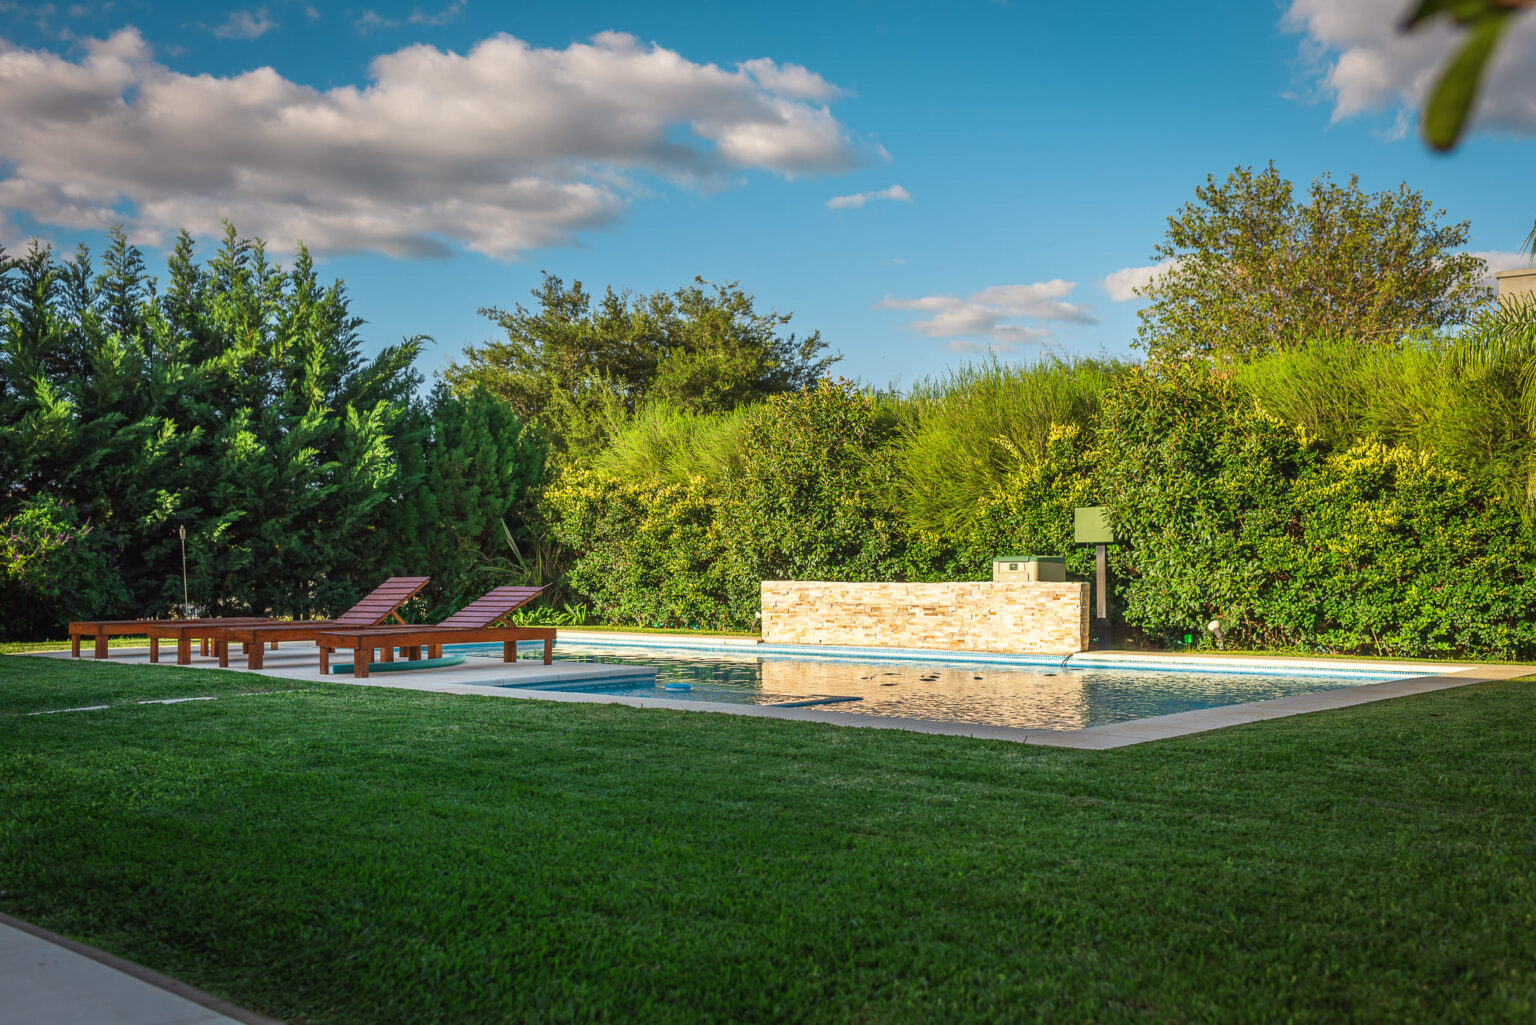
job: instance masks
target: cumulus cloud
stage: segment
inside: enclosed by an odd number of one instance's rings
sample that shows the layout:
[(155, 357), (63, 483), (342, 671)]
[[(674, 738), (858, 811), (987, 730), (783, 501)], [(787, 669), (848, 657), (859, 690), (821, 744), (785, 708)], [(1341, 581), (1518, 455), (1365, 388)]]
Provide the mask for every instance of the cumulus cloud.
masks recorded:
[(1109, 274), (1097, 284), (1108, 293), (1114, 302), (1127, 302), (1137, 298), (1136, 289), (1143, 289), (1158, 275), (1173, 267), (1177, 261), (1166, 260), (1153, 265), (1123, 268)]
[(991, 286), (962, 298), (951, 295), (938, 295), (909, 299), (886, 297), (875, 308), (933, 313), (930, 318), (909, 323), (905, 328), (930, 337), (949, 340), (951, 349), (958, 351), (1011, 351), (1024, 344), (1046, 342), (1052, 336), (1048, 328), (1017, 322), (1025, 319), (1092, 324), (1100, 322), (1088, 307), (1064, 301), (1076, 286), (1074, 282), (1056, 280), (1026, 284)]
[[(1334, 121), (1366, 112), (1396, 111), (1403, 130), (1428, 93), (1439, 72), (1464, 37), (1443, 18), (1405, 35), (1397, 27), (1414, 4), (1404, 0), (1292, 0), (1284, 19), (1285, 28), (1305, 35), (1301, 53), (1321, 91), (1332, 100)], [(1517, 134), (1536, 134), (1536, 13), (1515, 17), (1488, 69), (1474, 113), (1474, 125)]]
[(277, 23), (270, 18), (268, 9), (262, 8), (254, 11), (240, 10), (232, 12), (224, 22), (211, 30), (216, 37), (227, 39), (254, 39), (277, 27)]
[(845, 170), (863, 157), (825, 104), (802, 99), (810, 80), (796, 71), (784, 77), (792, 94), (775, 93), (772, 61), (727, 70), (615, 32), (561, 49), (536, 48), (507, 34), (483, 40), (463, 55), (419, 44), (374, 58), (367, 85), (318, 89), (292, 82), (268, 67), (227, 76), (179, 74), (157, 62), (139, 31), (128, 27), (106, 39), (85, 40), (79, 61), (0, 42), (0, 212), (24, 212), (41, 224), (96, 230), (122, 222), (136, 239), (150, 242), (180, 226), (199, 234), (218, 233), (223, 217), (279, 246), (300, 238), (317, 251), (373, 250), (404, 257), (444, 254), (457, 245), (505, 259), (533, 247), (569, 242), (574, 232), (611, 222), (644, 190), (634, 176), (649, 172), (683, 185), (727, 185), (749, 168), (790, 176)]
[(905, 202), (911, 202), (912, 197), (908, 191), (897, 183), (886, 189), (833, 197), (825, 202), (828, 209), (860, 208), (872, 200), (887, 200)]

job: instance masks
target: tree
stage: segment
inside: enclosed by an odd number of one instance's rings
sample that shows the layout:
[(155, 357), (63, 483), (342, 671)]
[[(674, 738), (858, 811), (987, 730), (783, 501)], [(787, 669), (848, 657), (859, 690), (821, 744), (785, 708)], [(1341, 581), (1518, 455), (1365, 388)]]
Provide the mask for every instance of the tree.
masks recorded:
[(1137, 292), (1151, 301), (1139, 314), (1138, 341), (1154, 360), (1195, 356), (1238, 359), (1287, 348), (1321, 335), (1357, 338), (1363, 342), (1387, 342), (1413, 331), (1463, 323), (1488, 293), (1478, 282), (1484, 261), (1460, 250), (1468, 238), (1469, 223), (1441, 224), (1441, 215), (1419, 192), (1402, 185), (1396, 192), (1363, 193), (1355, 176), (1341, 186), (1324, 175), (1313, 182), (1303, 203), (1294, 200), (1292, 185), (1270, 164), (1259, 172), (1239, 166), (1220, 184), (1210, 175), (1191, 201), (1169, 218), (1165, 239), (1154, 248), (1153, 260), (1168, 261), (1168, 268)]
[(820, 377), (841, 357), (822, 355), (827, 346), (816, 331), (803, 338), (778, 334), (792, 315), (756, 312), (754, 298), (732, 282), (720, 286), (700, 279), (673, 292), (637, 296), (609, 288), (598, 302), (577, 281), (567, 288), (561, 278), (545, 273), (541, 287), (533, 291), (536, 310), (487, 308), (479, 311), (506, 331), (506, 339), (464, 349), (465, 362), (451, 364), (444, 373), (457, 391), (479, 386), (507, 401), (522, 420), (542, 424), (557, 452), (584, 451), (606, 435), (601, 421), (620, 417), (648, 399), (663, 399), (696, 413), (725, 410), (772, 395), (801, 390)]
[(391, 496), (403, 490), (394, 436), (421, 379), (412, 367), (419, 347), (413, 339), (366, 360), (342, 283), (322, 286), (303, 247), (287, 272), (268, 261), (261, 242), (240, 238), (231, 227), (212, 262), (199, 267), (191, 238), (183, 234), (173, 250), (165, 295), (145, 273), (141, 255), (116, 231), (97, 276), (84, 249), (64, 263), (36, 244), (22, 259), (0, 263), (0, 519), (55, 497), (91, 524), (91, 542), (118, 559), (133, 613), (162, 613), (182, 598), (178, 527), (186, 526), (192, 599), (217, 612), (256, 611), (301, 614), (344, 608), (373, 586), (396, 541), (379, 528)]

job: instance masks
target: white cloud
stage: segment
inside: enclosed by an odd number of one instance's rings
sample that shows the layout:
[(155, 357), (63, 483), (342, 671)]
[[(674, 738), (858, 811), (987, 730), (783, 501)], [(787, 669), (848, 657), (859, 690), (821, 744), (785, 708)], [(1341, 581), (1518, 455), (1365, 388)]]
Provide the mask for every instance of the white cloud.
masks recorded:
[(1485, 251), (1477, 251), (1470, 254), (1485, 261), (1486, 269), (1478, 284), (1494, 289), (1497, 284), (1495, 273), (1500, 271), (1518, 269), (1527, 269), (1536, 266), (1536, 262), (1529, 252)]
[(837, 196), (827, 200), (826, 205), (828, 209), (860, 208), (871, 200), (887, 200), (903, 202), (911, 202), (912, 198), (909, 192), (898, 183), (884, 190), (863, 192), (849, 195)]
[[(417, 44), (374, 58), (367, 85), (317, 89), (287, 80), (269, 67), (226, 76), (180, 74), (157, 62), (139, 31), (127, 27), (105, 40), (82, 40), (86, 55), (77, 61), (0, 42), (0, 165), (1, 213), (23, 211), (44, 225), (96, 229), (123, 222), (135, 239), (151, 242), (180, 226), (202, 235), (219, 233), (222, 217), (280, 248), (300, 238), (317, 251), (373, 250), (404, 257), (444, 254), (457, 245), (505, 259), (529, 248), (570, 242), (574, 232), (611, 222), (645, 191), (635, 175), (650, 172), (680, 184), (724, 186), (752, 168), (787, 176), (848, 169), (864, 156), (826, 106), (774, 92), (771, 60), (729, 71), (614, 32), (561, 49), (541, 49), (506, 34), (485, 39), (463, 55)], [(786, 77), (795, 91), (809, 88), (797, 72)]]
[(785, 97), (826, 102), (844, 97), (847, 92), (827, 82), (819, 75), (799, 65), (791, 64), (780, 65), (769, 59), (760, 58), (741, 63), (738, 67), (748, 73), (765, 89)]
[[(982, 347), (996, 351), (1010, 351), (1023, 344), (1044, 343), (1052, 336), (1047, 328), (1016, 322), (1025, 319), (1092, 324), (1100, 322), (1088, 307), (1064, 301), (1075, 287), (1075, 283), (1057, 279), (1047, 282), (987, 287), (962, 299), (952, 295), (937, 295), (908, 299), (885, 297), (875, 308), (933, 313), (931, 318), (908, 323), (904, 328), (931, 337), (951, 340), (950, 347), (959, 351), (980, 351)], [(985, 347), (966, 339), (987, 339), (991, 344)]]
[(277, 27), (277, 23), (270, 18), (268, 9), (262, 8), (254, 11), (240, 10), (232, 12), (224, 22), (211, 30), (216, 37), (227, 39), (254, 39)]
[(370, 9), (366, 9), (354, 22), (354, 27), (363, 32), (379, 29), (389, 29), (411, 26), (437, 27), (455, 20), (462, 12), (465, 5), (464, 0), (455, 0), (440, 10), (433, 13), (424, 12), (420, 7), (413, 8), (410, 14), (404, 18), (387, 18)]
[[(1334, 121), (1365, 112), (1396, 111), (1395, 133), (1403, 134), (1444, 65), (1464, 37), (1444, 17), (1404, 35), (1397, 28), (1413, 5), (1407, 0), (1292, 0), (1283, 23), (1288, 30), (1305, 34), (1301, 52), (1322, 92), (1332, 99)], [(1474, 114), (1476, 125), (1521, 134), (1536, 133), (1536, 13), (1514, 17), (1487, 72)]]
[(1154, 277), (1172, 268), (1178, 262), (1174, 260), (1166, 260), (1153, 265), (1123, 268), (1109, 274), (1098, 283), (1101, 288), (1108, 292), (1113, 302), (1127, 302), (1138, 298), (1134, 290), (1145, 288)]

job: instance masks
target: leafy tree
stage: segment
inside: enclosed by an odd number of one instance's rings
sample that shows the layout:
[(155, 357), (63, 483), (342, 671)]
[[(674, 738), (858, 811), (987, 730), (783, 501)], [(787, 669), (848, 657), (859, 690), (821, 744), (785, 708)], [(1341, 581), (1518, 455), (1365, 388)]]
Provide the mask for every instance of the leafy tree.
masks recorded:
[(1237, 360), (1288, 348), (1320, 335), (1353, 337), (1365, 342), (1392, 341), (1409, 332), (1463, 323), (1488, 293), (1477, 281), (1484, 262), (1460, 250), (1468, 238), (1468, 222), (1446, 225), (1422, 194), (1403, 185), (1395, 192), (1364, 193), (1353, 175), (1345, 186), (1320, 176), (1310, 187), (1305, 201), (1296, 202), (1291, 185), (1271, 164), (1262, 171), (1238, 167), (1220, 184), (1212, 176), (1169, 221), (1166, 236), (1153, 250), (1153, 259), (1171, 261), (1170, 267), (1138, 292), (1151, 301), (1140, 313), (1139, 343), (1154, 360), (1202, 356)]
[(190, 238), (183, 233), (169, 260), (169, 281), (162, 296), (122, 234), (115, 231), (98, 275), (84, 249), (62, 263), (38, 245), (8, 267), (11, 286), (0, 291), (0, 462), (9, 490), (0, 497), (0, 517), (36, 496), (55, 495), (92, 522), (92, 543), (118, 555), (134, 613), (157, 613), (182, 600), (179, 527), (186, 526), (191, 597), (213, 610), (311, 614), (343, 607), (377, 582), (380, 565), (390, 563), (394, 540), (378, 528), (401, 471), (393, 439), (421, 379), (412, 368), (419, 344), (410, 340), (366, 360), (342, 284), (321, 285), (303, 248), (288, 271), (269, 262), (261, 242), (240, 238), (231, 227), (214, 259), (200, 267)]
[(506, 339), (466, 348), (463, 363), (450, 364), (445, 376), (459, 391), (478, 385), (508, 402), (521, 419), (542, 424), (558, 452), (590, 452), (608, 435), (608, 424), (617, 422), (647, 399), (663, 400), (697, 413), (725, 410), (772, 395), (801, 390), (823, 375), (839, 357), (823, 355), (826, 345), (817, 331), (803, 338), (779, 333), (792, 315), (756, 312), (754, 299), (733, 282), (718, 286), (700, 279), (675, 291), (639, 296), (609, 288), (598, 301), (577, 282), (568, 287), (559, 277), (547, 274), (533, 294), (537, 308), (483, 309), (479, 311), (506, 331)]
[(549, 579), (537, 559), (539, 539), (526, 530), (534, 492), (540, 482), (545, 462), (544, 441), (536, 425), (522, 423), (505, 403), (478, 388), (459, 396), (440, 384), (427, 403), (419, 403), (395, 444), (401, 455), (401, 492), (392, 500), (385, 529), (398, 540), (400, 559), (396, 573), (428, 565), (433, 578), (427, 598), (440, 611), (452, 611), (491, 587), (508, 583), (543, 584)]

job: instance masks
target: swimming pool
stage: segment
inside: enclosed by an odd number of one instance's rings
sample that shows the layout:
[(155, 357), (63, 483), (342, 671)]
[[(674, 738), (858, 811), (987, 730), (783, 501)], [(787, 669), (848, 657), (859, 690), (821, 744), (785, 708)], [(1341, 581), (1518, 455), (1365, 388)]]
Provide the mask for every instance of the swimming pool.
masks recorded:
[[(767, 653), (740, 645), (732, 649), (678, 648), (562, 641), (556, 646), (555, 660), (655, 666), (655, 677), (529, 686), (530, 690), (552, 690), (723, 703), (825, 708), (849, 714), (1027, 728), (1067, 730), (1395, 679), (1402, 674), (1307, 675), (1245, 672), (1211, 672), (1180, 669), (1070, 668), (1045, 660), (882, 658), (872, 654), (832, 655)], [(454, 646), (466, 655), (500, 658), (500, 644)]]

